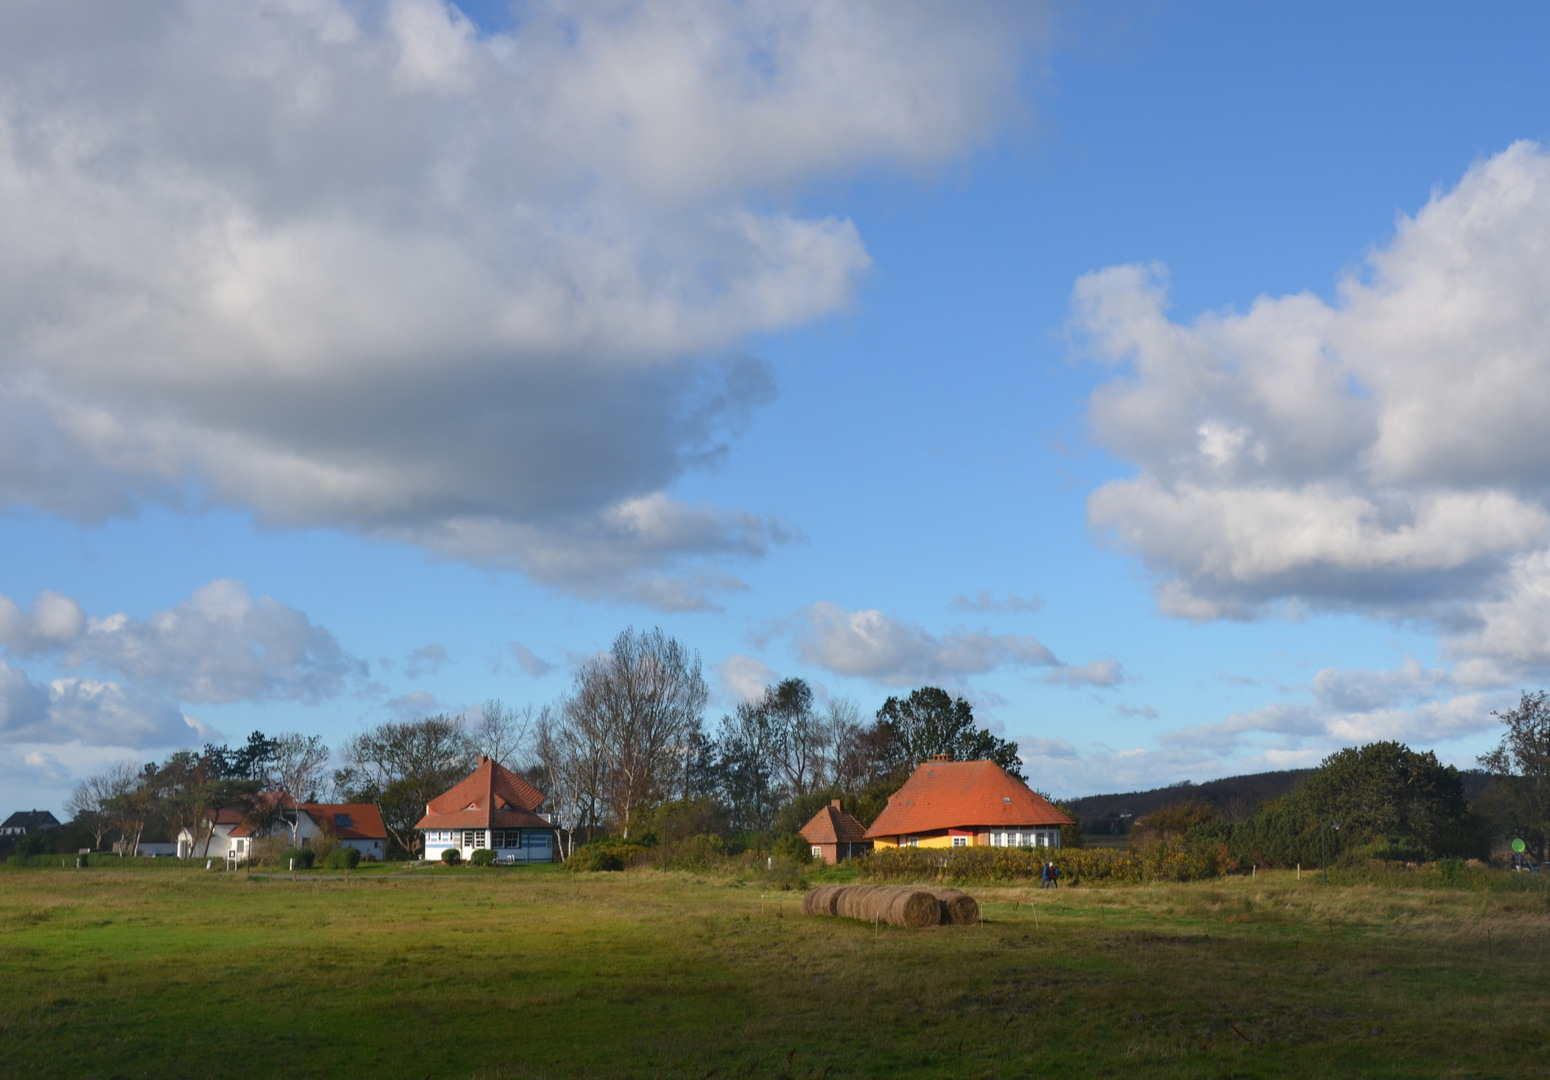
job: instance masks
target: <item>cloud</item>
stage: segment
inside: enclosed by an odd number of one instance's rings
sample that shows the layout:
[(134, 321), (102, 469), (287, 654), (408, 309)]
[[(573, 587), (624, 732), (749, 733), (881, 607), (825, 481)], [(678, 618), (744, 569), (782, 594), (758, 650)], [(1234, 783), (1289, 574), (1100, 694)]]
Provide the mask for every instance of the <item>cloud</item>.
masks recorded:
[(984, 142), (1017, 107), (1026, 54), (1044, 35), (1044, 6), (696, 2), (527, 5), (511, 31), (485, 36), (440, 0), (396, 0), (382, 7), (309, 0), (214, 3), (168, 0), (132, 14), (115, 4), (0, 6), (0, 505), (30, 506), (86, 523), (131, 513), (143, 501), (237, 505), (271, 526), (336, 528), (403, 540), (445, 557), (516, 571), (565, 591), (683, 609), (710, 606), (706, 593), (740, 584), (720, 563), (758, 557), (787, 532), (758, 514), (678, 503), (669, 490), (686, 472), (715, 466), (774, 388), (768, 364), (738, 355), (745, 341), (845, 311), (871, 260), (852, 220), (790, 209), (806, 187), (880, 169), (933, 170)]
[(438, 673), (448, 657), (445, 647), (438, 643), (432, 643), (411, 651), (405, 659), (404, 668), (404, 675), (411, 679), (417, 679), (428, 673), (433, 674)]
[(761, 697), (766, 686), (777, 681), (776, 673), (762, 661), (754, 657), (738, 654), (734, 654), (721, 664), (718, 669), (721, 681), (728, 695), (735, 701), (750, 701)]
[(1043, 607), (1043, 600), (1036, 595), (1026, 599), (1011, 595), (996, 601), (988, 591), (982, 589), (972, 599), (962, 594), (956, 596), (949, 606), (952, 611), (963, 613), (995, 613), (1012, 614), (1035, 613)]
[(1442, 631), (1444, 652), (1481, 686), (1550, 670), (1550, 431), (1543, 419), (1550, 410), (1550, 153), (1522, 141), (1471, 168), (1453, 190), (1437, 192), (1414, 217), (1401, 216), (1393, 239), (1369, 252), (1364, 273), (1342, 278), (1333, 304), (1307, 293), (1256, 300), (1246, 312), (1212, 312), (1184, 325), (1166, 315), (1166, 273), (1159, 267), (1123, 266), (1085, 276), (1076, 284), (1072, 320), (1096, 359), (1116, 371), (1090, 398), (1091, 429), (1105, 448), (1136, 467), (1135, 476), (1103, 484), (1088, 500), (1089, 521), (1098, 532), (1140, 557), (1155, 576), (1159, 609), (1189, 619), (1251, 618), (1310, 610), (1351, 610), (1382, 619), (1424, 619)]
[(937, 636), (917, 625), (894, 619), (876, 610), (847, 611), (830, 601), (814, 603), (802, 613), (795, 631), (796, 650), (803, 661), (838, 674), (863, 677), (885, 685), (899, 686), (923, 682), (939, 682), (990, 671), (1005, 666), (1057, 667), (1060, 663), (1049, 649), (1032, 636), (959, 631)]
[(511, 642), (508, 646), (510, 653), (522, 670), (531, 677), (538, 678), (546, 675), (555, 669), (555, 665), (537, 656), (526, 646), (517, 642)]
[(398, 720), (403, 721), (418, 720), (442, 712), (438, 699), (431, 693), (424, 691), (415, 691), (408, 694), (393, 698), (384, 703), (384, 708)]
[(242, 582), (220, 578), (200, 588), (183, 604), (154, 612), (143, 621), (124, 614), (88, 617), (75, 600), (51, 592), (42, 592), (27, 615), (8, 598), (0, 597), (0, 645), (14, 656), (48, 656), (66, 668), (115, 674), (134, 686), (134, 695), (154, 695), (191, 703), (290, 701), (318, 702), (343, 692), (349, 679), (365, 676), (365, 665), (345, 652), (331, 633), (312, 623), (304, 613), (266, 596), (255, 600)]
[(169, 702), (113, 682), (76, 678), (61, 678), (44, 687), (22, 673), (0, 661), (0, 744), (56, 745), (77, 742), (87, 746), (145, 748), (186, 745), (218, 738), (220, 733), (201, 722), (185, 716)]
[(1157, 719), (1159, 715), (1158, 711), (1150, 705), (1133, 706), (1121, 703), (1115, 706), (1115, 711), (1122, 716), (1131, 717), (1138, 717), (1151, 720)]
[(1060, 665), (1045, 676), (1045, 681), (1052, 685), (1110, 687), (1117, 686), (1126, 680), (1122, 665), (1114, 660), (1098, 660), (1079, 665)]

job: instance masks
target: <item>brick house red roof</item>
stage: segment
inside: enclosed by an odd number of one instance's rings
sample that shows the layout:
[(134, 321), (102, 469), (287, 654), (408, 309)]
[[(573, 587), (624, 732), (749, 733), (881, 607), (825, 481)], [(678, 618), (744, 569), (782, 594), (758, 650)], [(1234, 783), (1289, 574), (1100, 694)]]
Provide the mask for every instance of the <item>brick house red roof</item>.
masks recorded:
[(487, 757), (481, 757), (479, 765), (469, 777), (428, 803), (426, 815), (416, 824), (415, 829), (468, 828), (549, 828), (551, 824), (535, 814), (545, 797), (537, 788)]
[(1064, 825), (1073, 821), (992, 761), (952, 762), (935, 760), (922, 763), (889, 801), (888, 805), (865, 834), (867, 839), (953, 829)]
[(811, 844), (856, 843), (866, 842), (865, 829), (856, 818), (839, 808), (838, 799), (823, 808), (805, 825), (799, 830), (799, 834)]

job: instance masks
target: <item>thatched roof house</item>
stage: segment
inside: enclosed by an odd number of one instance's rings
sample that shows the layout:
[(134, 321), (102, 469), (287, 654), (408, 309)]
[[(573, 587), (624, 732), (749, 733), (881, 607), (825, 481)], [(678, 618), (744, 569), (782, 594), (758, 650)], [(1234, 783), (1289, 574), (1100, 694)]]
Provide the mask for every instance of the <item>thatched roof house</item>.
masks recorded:
[(872, 842), (866, 839), (864, 826), (852, 815), (842, 810), (840, 800), (835, 799), (816, 814), (799, 832), (812, 846), (812, 854), (832, 865), (843, 859), (866, 853), (872, 849)]
[(1041, 846), (1060, 847), (1060, 826), (1073, 823), (1070, 818), (992, 761), (953, 762), (940, 755), (920, 765), (890, 800), (886, 808), (864, 835), (878, 847)]

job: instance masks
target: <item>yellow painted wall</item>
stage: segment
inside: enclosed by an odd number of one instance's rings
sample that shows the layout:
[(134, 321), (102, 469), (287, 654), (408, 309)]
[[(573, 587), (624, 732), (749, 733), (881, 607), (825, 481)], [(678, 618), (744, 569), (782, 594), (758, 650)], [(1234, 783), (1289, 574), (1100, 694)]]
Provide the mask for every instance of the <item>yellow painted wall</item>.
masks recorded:
[[(936, 832), (915, 834), (918, 838), (917, 846), (923, 848), (948, 848), (952, 846), (952, 838), (946, 830)], [(876, 839), (873, 845), (877, 848), (888, 848), (900, 846), (901, 839), (907, 842), (907, 837), (889, 837)], [(978, 840), (977, 836), (968, 836), (969, 846), (975, 846)]]

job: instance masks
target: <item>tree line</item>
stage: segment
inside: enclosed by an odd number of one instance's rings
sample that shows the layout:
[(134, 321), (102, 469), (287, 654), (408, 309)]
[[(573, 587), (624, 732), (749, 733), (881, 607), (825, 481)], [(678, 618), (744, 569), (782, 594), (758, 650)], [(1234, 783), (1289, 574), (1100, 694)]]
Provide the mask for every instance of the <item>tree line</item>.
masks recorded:
[(490, 700), (471, 716), (442, 715), (377, 724), (345, 740), (334, 752), (316, 735), (254, 733), (244, 746), (178, 751), (159, 763), (122, 762), (83, 782), (71, 797), (68, 810), (98, 849), (110, 834), (131, 852), (145, 835), (175, 836), (183, 827), (208, 842), (215, 812), (235, 808), (259, 830), (300, 827), (288, 804), (317, 801), (375, 803), (380, 809), (395, 850), (416, 853), (415, 827), (429, 801), (467, 776), (483, 755), (524, 776), (547, 795), (544, 807), (562, 833), (562, 856), (576, 843), (605, 835), (650, 841), (667, 827), (765, 839), (780, 831), (791, 835), (830, 798), (840, 798), (869, 822), (916, 765), (938, 753), (956, 760), (989, 758), (1022, 777), (1016, 745), (978, 725), (968, 702), (931, 686), (886, 700), (870, 720), (847, 698), (820, 703), (805, 680), (788, 677), (708, 724), (708, 690), (699, 656), (662, 630), (619, 633), (608, 651), (580, 665), (569, 691), (555, 703), (515, 708)]

